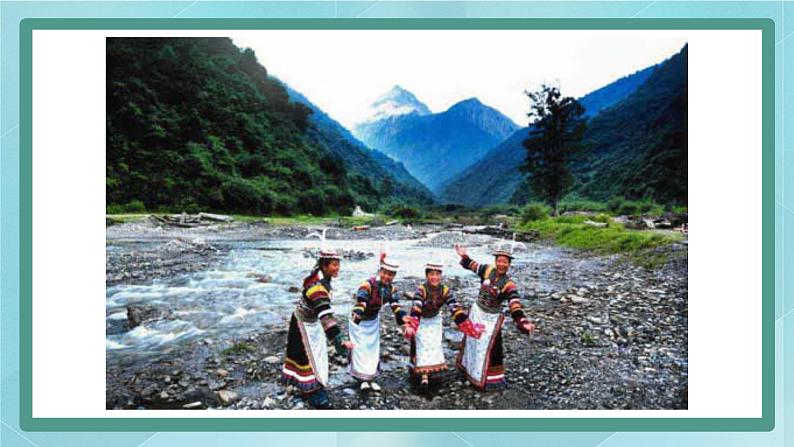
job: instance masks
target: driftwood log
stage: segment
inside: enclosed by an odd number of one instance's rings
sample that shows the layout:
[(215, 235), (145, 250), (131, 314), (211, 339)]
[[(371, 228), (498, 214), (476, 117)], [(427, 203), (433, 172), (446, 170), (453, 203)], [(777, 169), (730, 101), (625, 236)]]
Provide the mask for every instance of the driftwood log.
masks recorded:
[(462, 233), (475, 234), (484, 234), (506, 239), (513, 239), (513, 235), (515, 234), (515, 240), (521, 242), (529, 242), (536, 241), (540, 236), (539, 232), (535, 230), (516, 232), (495, 226), (466, 226), (461, 229)]
[(150, 215), (154, 220), (162, 224), (179, 227), (186, 228), (209, 225), (220, 223), (234, 222), (234, 218), (230, 216), (206, 213), (200, 213), (196, 215), (191, 215), (184, 213), (180, 214), (170, 215)]

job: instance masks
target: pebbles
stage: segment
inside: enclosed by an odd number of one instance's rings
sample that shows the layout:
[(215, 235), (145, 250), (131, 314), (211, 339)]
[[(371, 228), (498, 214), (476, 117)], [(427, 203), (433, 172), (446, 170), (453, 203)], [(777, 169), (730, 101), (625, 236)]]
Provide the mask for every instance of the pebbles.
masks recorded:
[[(357, 383), (347, 374), (344, 359), (332, 357), (329, 393), (336, 409), (679, 409), (687, 408), (688, 384), (688, 288), (686, 247), (681, 246), (666, 266), (652, 272), (611, 257), (596, 257), (563, 251), (553, 261), (538, 265), (517, 262), (511, 271), (521, 290), (528, 316), (536, 323), (536, 332), (531, 338), (519, 333), (508, 317), (503, 330), (507, 391), (482, 394), (464, 382), (453, 366), (462, 336), (450, 326), (447, 309), (442, 310), (445, 319), (444, 348), (449, 370), (440, 374), (442, 381), (429, 397), (418, 396), (407, 379), (408, 346), (385, 309), (382, 321), (382, 372), (377, 381), (383, 388), (380, 393), (359, 393)], [(251, 334), (241, 341), (252, 348), (223, 353), (230, 344), (210, 339), (185, 341), (176, 348), (151, 356), (142, 354), (108, 357), (106, 383), (106, 408), (149, 408), (306, 409), (297, 391), (284, 389), (279, 383), (283, 355), (286, 344), (286, 325), (252, 327)], [(167, 277), (180, 261), (190, 265), (206, 251), (208, 263), (223, 246), (207, 235), (210, 230), (204, 227), (202, 235), (212, 249), (191, 248), (179, 259), (159, 255), (164, 261), (152, 261), (139, 251), (126, 259), (121, 252), (108, 253), (108, 277), (128, 269), (142, 268), (143, 274)], [(469, 307), (478, 287), (475, 276), (461, 271), (446, 275), (455, 294)], [(264, 234), (303, 237), (311, 231), (302, 227), (275, 228), (261, 225), (249, 228), (251, 238)], [(403, 237), (417, 237), (425, 228), (373, 227), (368, 233), (389, 229)], [(429, 246), (448, 246), (457, 237), (453, 232), (422, 240)], [(412, 290), (419, 279), (400, 278), (400, 290)], [(347, 230), (333, 229), (334, 238), (364, 237)], [(147, 253), (172, 253), (156, 247), (173, 239), (169, 233)], [(151, 270), (139, 266), (138, 261), (159, 263)], [(227, 231), (244, 233), (242, 224), (233, 224)], [(337, 315), (342, 329), (346, 331), (347, 318)], [(109, 227), (107, 232), (123, 230), (126, 224)], [(489, 236), (465, 236), (485, 242)]]
[(227, 390), (221, 390), (217, 392), (220, 399), (222, 405), (226, 406), (237, 400), (238, 396), (235, 392)]
[[(374, 253), (369, 252), (365, 252), (354, 250), (347, 250), (341, 249), (336, 251), (342, 258), (346, 260), (359, 261), (368, 259), (374, 257)], [(303, 251), (303, 257), (315, 259), (319, 257), (320, 251), (319, 249), (307, 249)]]
[(135, 244), (128, 246), (123, 250), (106, 250), (106, 287), (122, 283), (129, 284), (142, 283), (155, 278), (172, 277), (180, 274), (207, 269), (220, 253), (219, 249), (207, 243), (202, 239), (198, 238), (193, 240), (177, 239), (171, 239), (162, 243), (158, 243), (153, 246), (147, 245)]

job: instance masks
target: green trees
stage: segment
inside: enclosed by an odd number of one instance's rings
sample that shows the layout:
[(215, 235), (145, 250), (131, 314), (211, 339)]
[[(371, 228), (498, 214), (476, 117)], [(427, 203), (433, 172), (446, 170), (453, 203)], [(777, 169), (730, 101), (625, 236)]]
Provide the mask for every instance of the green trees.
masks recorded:
[(356, 175), (352, 166), (323, 143), (309, 106), (291, 100), (283, 85), (269, 76), (252, 50), (237, 48), (229, 38), (107, 38), (106, 86), (107, 104), (106, 191), (107, 211), (128, 209), (155, 211), (194, 212), (198, 210), (252, 214), (349, 214), (357, 203), (372, 210), (388, 199), (380, 185)]
[(543, 84), (536, 92), (525, 92), (531, 102), (530, 119), (535, 119), (529, 131), (529, 136), (522, 143), (526, 151), (525, 163), (520, 167), (521, 173), (528, 174), (527, 183), (535, 195), (550, 205), (554, 215), (558, 215), (558, 204), (560, 200), (572, 186), (573, 180), (568, 164), (571, 155), (579, 151), (582, 147), (581, 141), (586, 127), (586, 121), (584, 117), (584, 109), (573, 97), (563, 97), (557, 87)]

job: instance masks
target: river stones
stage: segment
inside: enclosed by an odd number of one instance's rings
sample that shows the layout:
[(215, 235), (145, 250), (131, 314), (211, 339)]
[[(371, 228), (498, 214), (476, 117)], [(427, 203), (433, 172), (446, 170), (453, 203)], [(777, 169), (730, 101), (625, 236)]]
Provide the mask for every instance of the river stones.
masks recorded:
[[(349, 376), (337, 358), (331, 361), (333, 383), (327, 389), (336, 408), (356, 409), (363, 405), (369, 409), (571, 409), (687, 409), (687, 269), (686, 246), (665, 248), (675, 256), (661, 269), (650, 271), (611, 258), (573, 253), (555, 247), (533, 246), (531, 255), (513, 267), (512, 274), (521, 287), (522, 299), (527, 315), (536, 322), (537, 332), (530, 338), (518, 332), (508, 317), (502, 330), (508, 391), (490, 398), (471, 388), (455, 369), (456, 339), (460, 334), (450, 323), (447, 309), (442, 310), (444, 317), (444, 350), (449, 370), (443, 374), (443, 383), (433, 399), (417, 398), (409, 384), (407, 372), (409, 345), (402, 336), (387, 308), (382, 315), (382, 372), (377, 381), (384, 386), (379, 400), (362, 401), (357, 392), (350, 392)], [(296, 390), (290, 395), (279, 382), (290, 309), (274, 324), (254, 324), (243, 338), (253, 349), (227, 355), (220, 353), (229, 346), (223, 334), (205, 333), (196, 339), (183, 341), (155, 357), (132, 356), (120, 351), (107, 356), (107, 408), (171, 408), (278, 409), (305, 408)], [(453, 266), (447, 280), (458, 279), (453, 286), (457, 297), (467, 307), (472, 304), (479, 283), (474, 275)], [(227, 237), (249, 237), (253, 246), (260, 245), (264, 235), (274, 235), (276, 228), (241, 227), (237, 233), (219, 232), (215, 235), (202, 234), (214, 247), (228, 247), (218, 240)], [(281, 286), (272, 288), (292, 300), (297, 292), (297, 281), (280, 283), (281, 276), (274, 279)], [(494, 240), (488, 235), (465, 235), (470, 247), (488, 248)], [(400, 275), (398, 289), (411, 292), (422, 279)], [(409, 231), (401, 226), (393, 227), (394, 233), (408, 238), (430, 230), (420, 225)], [(342, 228), (332, 231), (332, 239), (353, 239), (364, 236)], [(347, 332), (347, 310), (336, 310), (341, 331)], [(435, 242), (448, 248), (458, 235), (451, 233)], [(582, 333), (589, 332), (594, 345), (582, 346)], [(162, 377), (176, 370), (183, 371), (168, 384)], [(302, 238), (309, 232), (295, 227), (294, 238)], [(124, 225), (111, 226), (109, 234), (119, 233)], [(382, 228), (371, 228), (366, 237), (370, 238)], [(290, 254), (309, 264), (297, 250)], [(166, 241), (173, 239), (171, 232), (159, 236)], [(227, 392), (236, 393), (235, 400)]]
[(129, 329), (132, 329), (146, 322), (166, 319), (172, 317), (172, 312), (168, 309), (145, 304), (131, 304), (127, 306), (127, 324)]
[(222, 405), (226, 406), (238, 399), (238, 395), (236, 392), (228, 390), (218, 390), (218, 396)]

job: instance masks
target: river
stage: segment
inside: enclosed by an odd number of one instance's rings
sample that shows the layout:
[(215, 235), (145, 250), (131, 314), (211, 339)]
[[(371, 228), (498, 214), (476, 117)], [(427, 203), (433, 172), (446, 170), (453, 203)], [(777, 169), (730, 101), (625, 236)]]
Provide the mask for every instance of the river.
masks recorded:
[[(320, 240), (307, 236), (320, 228), (305, 225), (286, 227), (241, 224), (197, 229), (165, 228), (149, 223), (109, 226), (107, 233), (106, 346), (108, 408), (178, 408), (192, 400), (203, 402), (202, 408), (223, 406), (217, 401), (217, 389), (233, 390), (239, 398), (229, 408), (302, 408), (277, 385), (288, 320), (299, 296), (299, 284), (314, 264)], [(656, 271), (647, 271), (610, 257), (593, 256), (547, 244), (529, 243), (517, 245), (511, 273), (521, 292), (525, 307), (539, 329), (531, 340), (507, 325), (504, 334), (509, 387), (521, 391), (502, 401), (498, 399), (464, 401), (470, 391), (451, 369), (449, 387), (438, 400), (418, 400), (407, 390), (403, 368), (407, 360), (407, 344), (398, 336), (392, 318), (384, 318), (382, 334), (384, 348), (384, 393), (375, 400), (367, 400), (353, 393), (343, 365), (332, 366), (332, 382), (337, 386), (336, 399), (345, 408), (686, 408), (687, 366), (687, 286), (685, 248), (677, 263)], [(345, 255), (339, 277), (333, 281), (332, 305), (344, 328), (358, 284), (376, 273), (378, 254), (383, 246), (392, 260), (402, 264), (395, 284), (403, 291), (412, 291), (423, 277), (424, 264), (431, 260), (445, 265), (445, 279), (464, 304), (470, 305), (479, 284), (475, 275), (460, 268), (453, 244), (464, 243), (474, 259), (489, 262), (492, 250), (511, 241), (437, 226), (397, 226), (360, 231), (330, 228), (327, 244)], [(445, 350), (452, 363), (460, 335), (445, 322)], [(128, 321), (129, 308), (145, 309), (146, 315), (134, 328)], [(627, 394), (614, 391), (637, 383), (644, 389)], [(243, 342), (251, 351), (229, 352), (229, 348)], [(220, 379), (217, 370), (229, 371)]]

